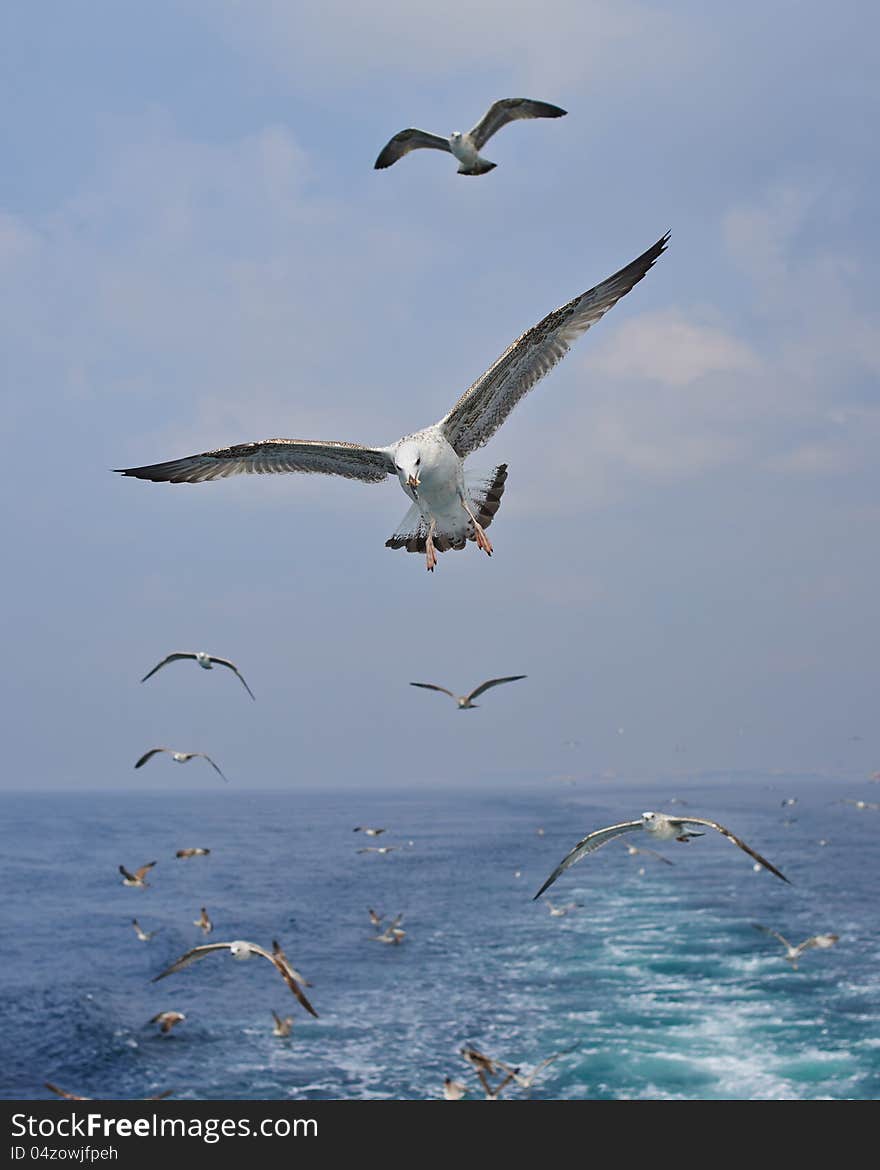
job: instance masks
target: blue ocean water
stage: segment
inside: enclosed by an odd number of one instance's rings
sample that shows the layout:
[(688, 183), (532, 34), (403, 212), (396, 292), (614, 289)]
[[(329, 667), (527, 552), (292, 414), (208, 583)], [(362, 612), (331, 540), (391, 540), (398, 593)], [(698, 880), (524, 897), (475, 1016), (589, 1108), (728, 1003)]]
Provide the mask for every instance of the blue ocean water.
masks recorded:
[[(31, 793), (4, 797), (6, 831), (0, 870), (4, 923), (2, 1097), (45, 1098), (44, 1080), (95, 1098), (139, 1097), (166, 1089), (190, 1099), (438, 1099), (447, 1074), (480, 1089), (457, 1051), (465, 1042), (525, 1069), (560, 1049), (571, 1051), (547, 1068), (530, 1091), (535, 1099), (869, 1099), (880, 1089), (880, 976), (875, 844), (880, 814), (839, 803), (841, 795), (877, 799), (876, 785), (810, 780), (712, 780), (544, 784), (523, 791), (259, 792), (206, 788), (169, 794)], [(725, 823), (782, 869), (794, 884), (786, 887), (716, 833), (686, 844), (661, 845), (674, 867), (610, 844), (563, 874), (549, 898), (583, 906), (558, 919), (531, 896), (568, 850), (590, 829), (637, 816), (648, 807), (710, 816)], [(305, 1016), (268, 962), (214, 956), (155, 985), (150, 977), (205, 936), (191, 923), (206, 904), (216, 926), (210, 942), (243, 938), (269, 946), (276, 936), (307, 979), (319, 1019)], [(836, 948), (809, 951), (793, 972), (775, 941), (753, 930), (753, 921), (773, 927), (794, 941), (829, 930), (842, 936)], [(405, 916), (402, 946), (373, 942), (367, 907)], [(351, 830), (358, 824), (387, 826), (388, 856), (355, 853), (370, 842)], [(124, 888), (116, 868), (155, 860), (150, 889)], [(188, 1017), (167, 1037), (146, 1022), (166, 1008)], [(273, 1037), (271, 1010), (297, 1019), (290, 1039)], [(193, 844), (212, 848), (210, 857), (179, 861), (174, 851)], [(130, 925), (133, 916), (157, 937), (143, 944)]]

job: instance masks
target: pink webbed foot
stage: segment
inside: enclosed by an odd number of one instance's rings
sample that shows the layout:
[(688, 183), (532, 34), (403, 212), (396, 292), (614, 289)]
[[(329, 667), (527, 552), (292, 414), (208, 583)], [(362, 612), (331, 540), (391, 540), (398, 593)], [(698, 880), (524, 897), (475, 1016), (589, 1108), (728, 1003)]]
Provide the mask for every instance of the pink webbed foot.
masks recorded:
[(493, 547), (484, 530), (479, 524), (475, 522), (475, 538), (478, 548), (482, 549), (487, 555), (491, 556), (493, 552)]

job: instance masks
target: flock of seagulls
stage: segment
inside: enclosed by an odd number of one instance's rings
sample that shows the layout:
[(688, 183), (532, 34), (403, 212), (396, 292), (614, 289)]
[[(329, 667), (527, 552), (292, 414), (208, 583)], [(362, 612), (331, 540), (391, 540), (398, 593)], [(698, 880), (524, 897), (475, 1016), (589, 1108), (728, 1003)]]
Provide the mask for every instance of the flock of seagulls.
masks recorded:
[[(424, 556), (427, 571), (434, 572), (440, 553), (463, 549), (469, 541), (491, 557), (494, 548), (486, 533), (500, 509), (508, 474), (507, 463), (498, 463), (488, 474), (472, 472), (465, 461), (493, 438), (519, 401), (568, 354), (570, 347), (643, 279), (668, 247), (668, 231), (628, 265), (553, 311), (517, 338), (470, 386), (439, 421), (377, 448), (350, 442), (278, 438), (246, 442), (160, 462), (118, 469), (123, 476), (155, 482), (197, 484), (242, 474), (298, 473), (332, 475), (371, 485), (396, 476), (409, 507), (385, 546)], [(494, 102), (470, 131), (441, 136), (413, 128), (402, 129), (387, 142), (376, 160), (374, 169), (386, 169), (415, 150), (428, 149), (452, 154), (462, 176), (482, 176), (496, 167), (480, 152), (497, 132), (512, 121), (562, 118), (567, 112), (558, 106), (528, 98), (507, 98)], [(784, 873), (717, 820), (647, 811), (638, 818), (591, 831), (571, 849), (533, 897), (539, 898), (577, 861), (619, 837), (641, 831), (653, 842), (688, 842), (713, 829), (780, 880), (787, 883)], [(309, 985), (274, 939), (271, 951), (256, 943), (240, 939), (192, 946), (151, 980), (158, 983), (217, 954), (242, 962), (256, 957), (269, 964), (307, 1014), (318, 1017), (304, 989)], [(528, 1073), (466, 1045), (460, 1052), (487, 1100), (497, 1100), (512, 1084), (529, 1091), (539, 1074), (567, 1053), (558, 1051), (540, 1062)], [(144, 674), (144, 683), (174, 661), (192, 661), (205, 671), (221, 667), (235, 674), (253, 701), (254, 694), (235, 662), (204, 651), (173, 651)], [(448, 695), (460, 710), (476, 709), (474, 700), (493, 688), (524, 679), (526, 675), (490, 678), (462, 696), (436, 683), (414, 682), (409, 685)], [(368, 911), (374, 941), (399, 948), (406, 937), (402, 913), (389, 920), (370, 907)], [(227, 778), (210, 755), (158, 746), (147, 750), (134, 765), (137, 770), (161, 753), (179, 764), (203, 758), (225, 782)], [(816, 935), (795, 947), (773, 929), (754, 925), (780, 941), (793, 968), (806, 949), (831, 947), (838, 935)], [(131, 872), (120, 864), (123, 886), (145, 889), (155, 860)], [(151, 1019), (166, 1034), (185, 1020), (183, 1012), (164, 1010)], [(442, 1089), (445, 1100), (460, 1100), (470, 1092), (467, 1083), (447, 1076)], [(272, 1011), (273, 1036), (290, 1037), (294, 1019)], [(624, 842), (630, 856), (648, 855), (667, 865), (674, 864), (658, 850)], [(555, 904), (546, 900), (549, 915), (559, 919), (583, 907), (581, 903)], [(192, 924), (208, 936), (214, 928), (206, 907)], [(178, 860), (210, 855), (209, 848), (190, 847), (177, 850)], [(386, 832), (385, 827), (358, 825), (352, 830), (374, 840)], [(388, 855), (399, 846), (368, 844), (355, 852)], [(156, 935), (131, 920), (138, 939), (147, 943)], [(880, 807), (863, 801), (849, 801), (861, 810)], [(78, 1099), (48, 1083), (46, 1087), (59, 1096)]]

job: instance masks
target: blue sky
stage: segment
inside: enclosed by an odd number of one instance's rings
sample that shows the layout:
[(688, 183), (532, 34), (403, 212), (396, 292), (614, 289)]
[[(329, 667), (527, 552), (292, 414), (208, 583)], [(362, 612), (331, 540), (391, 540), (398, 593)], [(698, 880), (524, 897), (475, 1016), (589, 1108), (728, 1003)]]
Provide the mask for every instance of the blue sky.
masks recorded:
[[(865, 774), (880, 766), (876, 726), (880, 301), (877, 291), (877, 9), (867, 4), (548, 3), (296, 5), (264, 0), (82, 5), (9, 3), (0, 17), (0, 114), (6, 163), (0, 173), (0, 325), (4, 355), (5, 513), (5, 786), (211, 786), (216, 778), (158, 761), (134, 775), (132, 762), (154, 743), (211, 753), (237, 785), (504, 783), (553, 775), (761, 769)], [(638, 255), (670, 227), (671, 246), (651, 273), (516, 410), (475, 464), (511, 468), (490, 562), (471, 545), (426, 575), (422, 559), (383, 548), (408, 504), (398, 488), (286, 475), (180, 488), (123, 480), (107, 470), (274, 435), (386, 443), (437, 418), (523, 329)], [(384, 173), (371, 169), (378, 150), (398, 128), (467, 129), (495, 97), (523, 94), (564, 105), (568, 118), (509, 127), (486, 150), (499, 167), (481, 180), (459, 178), (449, 158), (421, 151)], [(137, 679), (170, 649), (206, 649), (235, 658), (259, 698), (252, 705), (235, 679), (177, 665), (140, 686)], [(528, 674), (468, 714), (406, 683), (426, 679), (463, 691), (489, 675)]]

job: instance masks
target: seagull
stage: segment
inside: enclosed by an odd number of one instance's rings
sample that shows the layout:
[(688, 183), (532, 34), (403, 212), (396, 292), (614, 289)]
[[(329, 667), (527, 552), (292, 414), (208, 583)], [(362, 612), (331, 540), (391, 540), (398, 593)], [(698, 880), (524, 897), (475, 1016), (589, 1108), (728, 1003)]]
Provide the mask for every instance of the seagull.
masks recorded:
[(262, 957), (271, 963), (283, 978), (288, 987), (307, 1012), (317, 1018), (318, 1014), (308, 1000), (296, 979), (292, 976), (286, 963), (260, 946), (247, 941), (237, 941), (201, 945), (188, 951), (162, 972), (153, 978), (152, 983), (160, 980), (204, 958), (209, 954), (228, 950), (234, 959), (241, 961), (249, 960), (254, 955)]
[(781, 802), (781, 807), (792, 807), (797, 804), (797, 798), (784, 798)]
[(137, 919), (135, 918), (131, 920), (138, 939), (141, 941), (147, 942), (151, 940), (157, 932), (156, 930), (148, 932), (142, 929)]
[(179, 859), (185, 859), (200, 856), (206, 856), (210, 854), (211, 850), (209, 848), (193, 847), (176, 850), (176, 857)]
[(372, 837), (376, 837), (386, 832), (386, 828), (378, 828), (372, 827), (358, 826), (353, 829), (353, 832), (362, 832), (367, 836)]
[(371, 846), (357, 849), (356, 852), (359, 854), (372, 853), (383, 854), (387, 854), (396, 849), (398, 847), (390, 846), (383, 846), (381, 847)]
[(213, 929), (213, 924), (208, 914), (206, 907), (200, 907), (200, 919), (194, 920), (192, 924), (200, 928), (206, 935), (211, 933)]
[(143, 683), (167, 664), (179, 660), (187, 659), (194, 660), (201, 667), (206, 670), (211, 670), (215, 664), (231, 669), (239, 679), (252, 699), (256, 698), (235, 664), (228, 660), (201, 651), (199, 652), (174, 652), (168, 655), (148, 672), (140, 681)]
[[(86, 1096), (71, 1093), (49, 1082), (44, 1082), (44, 1087), (57, 1096), (64, 1099), (82, 1101), (89, 1100), (93, 1100), (93, 1098)], [(173, 1095), (174, 1090), (169, 1090), (156, 1094), (141, 1100), (163, 1100)]]
[(386, 169), (413, 150), (427, 148), (445, 151), (452, 154), (460, 163), (457, 173), (470, 176), (482, 175), (492, 170), (497, 165), (481, 157), (479, 152), (488, 140), (509, 122), (522, 119), (559, 118), (568, 112), (550, 103), (524, 98), (507, 98), (495, 102), (468, 134), (456, 130), (446, 138), (413, 128), (402, 130), (393, 137), (382, 150), (374, 165), (374, 169)]
[(574, 903), (568, 904), (564, 906), (558, 906), (548, 900), (545, 902), (552, 917), (562, 917), (574, 910), (582, 907), (582, 904)]
[[(490, 556), (493, 548), (484, 532), (499, 509), (507, 475), (507, 464), (500, 464), (487, 476), (464, 471), (465, 459), (492, 437), (519, 401), (567, 354), (570, 345), (643, 278), (666, 248), (668, 232), (642, 255), (608, 279), (553, 312), (511, 344), (507, 350), (463, 395), (439, 422), (408, 435), (385, 447), (370, 447), (344, 442), (280, 439), (246, 443), (155, 464), (116, 470), (123, 475), (156, 482), (197, 483), (241, 473), (309, 472), (336, 475), (376, 484), (395, 474), (412, 505), (386, 546), (424, 554), (429, 572), (435, 570), (438, 552), (463, 548), (469, 539)], [(535, 450), (534, 459), (543, 459), (543, 452)]]
[(444, 1080), (443, 1096), (447, 1100), (461, 1100), (467, 1093), (467, 1086), (447, 1076)]
[(381, 926), (384, 919), (385, 918), (369, 907), (368, 912), (371, 924), (377, 928)]
[(519, 680), (528, 677), (524, 675), (520, 676), (509, 676), (487, 680), (475, 688), (467, 695), (457, 696), (451, 691), (444, 687), (435, 684), (411, 682), (411, 686), (438, 691), (450, 696), (456, 703), (459, 710), (471, 709), (479, 706), (471, 701), (491, 688), (503, 684)]
[(870, 802), (848, 798), (845, 798), (840, 802), (848, 804), (860, 810), (876, 810), (880, 809), (880, 803)]
[(528, 1089), (530, 1089), (534, 1081), (543, 1070), (558, 1059), (575, 1051), (574, 1047), (555, 1053), (543, 1060), (534, 1067), (530, 1073), (523, 1075), (519, 1069), (513, 1070), (503, 1066), (508, 1071), (514, 1073), (514, 1078), (519, 1086)]
[(380, 934), (372, 936), (373, 940), (389, 945), (401, 945), (407, 932), (398, 927), (389, 926)]
[(293, 1028), (293, 1017), (289, 1016), (281, 1018), (273, 1009), (272, 1014), (274, 1020), (273, 1035), (280, 1038), (285, 1038), (290, 1036)]
[(279, 961), (286, 967), (288, 972), (297, 983), (304, 987), (311, 987), (312, 985), (290, 962), (277, 940), (273, 940), (272, 949), (273, 957)]
[(797, 970), (800, 957), (805, 951), (814, 948), (827, 949), (839, 942), (839, 935), (830, 933), (811, 937), (795, 946), (790, 943), (786, 938), (776, 931), (760, 924), (753, 923), (753, 928), (777, 939), (784, 947), (786, 960), (791, 963), (793, 970)]
[(150, 1019), (149, 1023), (156, 1023), (160, 1024), (162, 1033), (168, 1033), (178, 1024), (186, 1019), (185, 1014), (175, 1011), (164, 1011), (159, 1013)]
[(630, 856), (645, 855), (651, 855), (659, 861), (668, 865), (673, 866), (675, 863), (658, 851), (647, 848), (640, 848), (628, 843), (623, 843)]
[(705, 835), (700, 832), (694, 832), (687, 826), (698, 825), (716, 830), (779, 878), (788, 884), (788, 879), (770, 863), (729, 830), (715, 821), (693, 817), (671, 817), (666, 814), (648, 811), (642, 814), (639, 820), (620, 823), (594, 831), (581, 840), (562, 861), (545, 882), (534, 897), (536, 899), (557, 880), (564, 871), (586, 854), (596, 850), (608, 842), (627, 832), (643, 830), (649, 833), (657, 840), (675, 840), (685, 842), (691, 838)]
[(179, 752), (166, 747), (155, 747), (143, 754), (134, 765), (136, 769), (140, 768), (154, 756), (159, 753), (167, 753), (171, 755), (173, 760), (178, 763), (185, 763), (194, 758), (205, 758), (226, 783), (228, 780), (213, 760), (206, 753), (196, 752)]
[(133, 872), (129, 872), (123, 865), (119, 865), (119, 871), (123, 876), (122, 885), (131, 887), (144, 888), (148, 887), (150, 883), (144, 879), (149, 870), (156, 865), (156, 860), (142, 866)]

